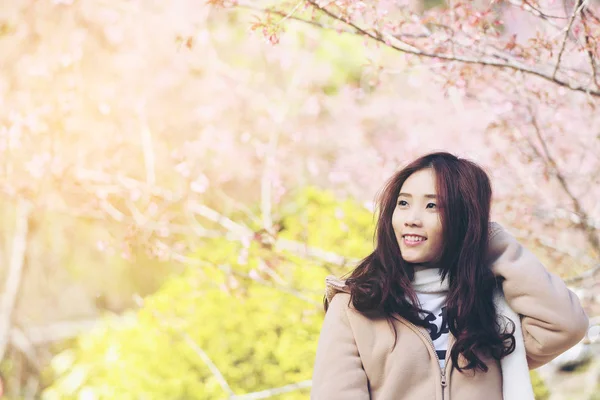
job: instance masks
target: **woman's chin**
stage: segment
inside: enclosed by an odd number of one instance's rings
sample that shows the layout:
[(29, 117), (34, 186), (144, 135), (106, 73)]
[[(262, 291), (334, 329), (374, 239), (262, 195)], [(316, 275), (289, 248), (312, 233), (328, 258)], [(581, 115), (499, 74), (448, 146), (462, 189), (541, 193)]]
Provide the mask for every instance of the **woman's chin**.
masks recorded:
[(419, 258), (409, 258), (403, 257), (404, 261), (409, 264), (421, 264), (426, 260), (423, 260)]
[(403, 260), (407, 263), (413, 265), (411, 264), (418, 265), (425, 265), (431, 263), (432, 261), (431, 259), (422, 257), (410, 257), (403, 256)]

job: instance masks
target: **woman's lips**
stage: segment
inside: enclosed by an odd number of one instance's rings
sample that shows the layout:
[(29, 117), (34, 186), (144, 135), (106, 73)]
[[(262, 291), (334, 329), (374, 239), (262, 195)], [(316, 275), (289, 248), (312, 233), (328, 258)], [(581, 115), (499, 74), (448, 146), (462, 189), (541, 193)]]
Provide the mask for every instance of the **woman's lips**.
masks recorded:
[(416, 241), (412, 240), (408, 240), (407, 237), (404, 237), (403, 240), (404, 244), (409, 247), (416, 247), (423, 244), (427, 239), (423, 239)]

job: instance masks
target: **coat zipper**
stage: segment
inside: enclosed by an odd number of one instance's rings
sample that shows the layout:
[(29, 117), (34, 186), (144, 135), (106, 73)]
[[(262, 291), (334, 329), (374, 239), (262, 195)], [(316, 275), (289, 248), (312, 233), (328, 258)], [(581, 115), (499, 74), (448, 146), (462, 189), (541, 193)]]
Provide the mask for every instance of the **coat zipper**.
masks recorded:
[[(448, 347), (446, 353), (444, 367), (439, 367), (440, 370), (440, 375), (441, 379), (440, 380), (442, 395), (442, 400), (446, 399), (445, 398), (445, 389), (448, 385), (446, 374), (446, 368), (448, 364), (448, 360), (450, 352), (450, 339), (448, 342)], [(436, 357), (437, 365), (439, 366), (439, 360), (437, 360), (437, 355), (434, 343), (429, 335), (424, 333), (421, 329), (411, 322), (407, 320), (404, 321), (411, 325), (421, 336), (425, 338), (430, 345), (430, 347), (433, 351), (433, 353)]]
[[(446, 399), (445, 398), (445, 389), (448, 385), (446, 374), (446, 368), (448, 364), (450, 351), (450, 340), (449, 338), (445, 359), (444, 368), (439, 367), (440, 371), (440, 380), (442, 396), (442, 400)], [(437, 360), (437, 355), (436, 351), (435, 346), (429, 334), (425, 334), (421, 329), (411, 322), (403, 318), (404, 322), (408, 324), (413, 327), (416, 332), (426, 339), (427, 342), (429, 343), (437, 362), (438, 367), (439, 365), (439, 360)], [(328, 283), (340, 290), (344, 289), (345, 285), (341, 285), (337, 282), (329, 281), (326, 283)]]

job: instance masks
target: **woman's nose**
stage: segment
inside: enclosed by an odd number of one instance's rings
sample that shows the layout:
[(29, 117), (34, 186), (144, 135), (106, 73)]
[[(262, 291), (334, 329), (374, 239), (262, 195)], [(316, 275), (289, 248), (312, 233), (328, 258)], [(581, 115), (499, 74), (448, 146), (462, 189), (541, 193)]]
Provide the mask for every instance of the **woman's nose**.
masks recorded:
[(416, 215), (418, 214), (414, 212), (407, 216), (408, 217), (405, 222), (405, 225), (408, 226), (422, 226), (422, 221), (420, 215)]

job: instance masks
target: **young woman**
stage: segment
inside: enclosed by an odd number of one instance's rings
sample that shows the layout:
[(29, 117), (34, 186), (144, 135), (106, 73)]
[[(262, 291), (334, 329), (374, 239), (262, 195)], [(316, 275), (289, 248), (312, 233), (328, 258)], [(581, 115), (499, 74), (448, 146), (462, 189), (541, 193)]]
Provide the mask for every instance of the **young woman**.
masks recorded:
[(487, 174), (474, 163), (447, 153), (433, 153), (417, 159), (390, 179), (380, 197), (375, 250), (356, 267), (345, 281), (329, 276), (326, 281), (326, 314), (317, 349), (311, 396), (312, 400), (449, 400), (534, 400), (528, 370), (543, 365), (581, 340), (588, 328), (588, 319), (577, 298), (556, 275), (549, 273), (533, 254), (497, 224), (490, 223), (491, 187)]

